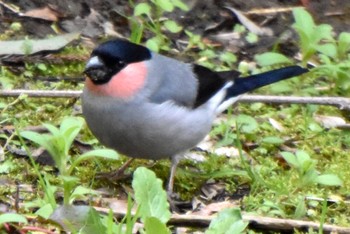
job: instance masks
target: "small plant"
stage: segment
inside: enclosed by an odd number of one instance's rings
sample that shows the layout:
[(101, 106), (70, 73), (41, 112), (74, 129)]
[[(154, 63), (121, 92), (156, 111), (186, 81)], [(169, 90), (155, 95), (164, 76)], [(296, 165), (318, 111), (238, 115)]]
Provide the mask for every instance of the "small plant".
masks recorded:
[(154, 51), (165, 50), (169, 50), (169, 40), (164, 33), (164, 31), (172, 33), (177, 33), (181, 31), (182, 27), (172, 20), (163, 18), (164, 13), (172, 12), (177, 8), (187, 12), (188, 8), (181, 0), (152, 0), (149, 2), (145, 2), (139, 3), (135, 5), (133, 1), (130, 0), (130, 5), (134, 8), (134, 12), (132, 17), (128, 17), (131, 23), (131, 33), (130, 40), (136, 43), (140, 43), (141, 40), (146, 29), (153, 33), (153, 37), (147, 40), (146, 45), (148, 48)]
[(316, 160), (311, 159), (309, 155), (306, 152), (298, 150), (295, 154), (288, 152), (282, 152), (281, 154), (288, 164), (297, 171), (299, 183), (298, 182), (298, 187), (301, 188), (305, 186), (309, 186), (315, 184), (330, 186), (341, 186), (342, 182), (339, 177), (333, 174), (320, 174), (316, 169)]
[(349, 72), (350, 62), (348, 54), (350, 50), (350, 33), (343, 32), (336, 38), (333, 37), (333, 30), (332, 26), (327, 24), (317, 25), (314, 22), (310, 14), (306, 11), (302, 9), (294, 9), (293, 14), (295, 19), (295, 23), (293, 26), (298, 33), (300, 40), (300, 45), (303, 56), (303, 63), (306, 64), (317, 52), (320, 65), (315, 69), (316, 75), (329, 77), (335, 79), (336, 87), (340, 87), (344, 91), (344, 95), (350, 88), (350, 74)]
[[(127, 212), (124, 218), (119, 222), (114, 220), (113, 212), (110, 210), (108, 214), (102, 216), (91, 207), (68, 206), (63, 207), (51, 216), (51, 220), (61, 224), (64, 227), (65, 231), (75, 231), (79, 230), (82, 233), (93, 233), (128, 234), (134, 233), (135, 224), (139, 220), (143, 223), (143, 227), (138, 230), (141, 233), (151, 234), (155, 233), (160, 234), (171, 234), (170, 230), (166, 224), (169, 221), (171, 214), (169, 210), (169, 204), (167, 200), (167, 195), (162, 186), (162, 181), (156, 177), (155, 173), (152, 171), (143, 167), (139, 167), (134, 173), (132, 185), (134, 192), (135, 201), (132, 201), (131, 196), (128, 196), (128, 201)], [(135, 204), (137, 207), (136, 212), (132, 211)], [(94, 222), (87, 222), (90, 220), (94, 220)]]
[(229, 208), (223, 210), (219, 212), (216, 218), (211, 221), (209, 228), (205, 233), (206, 234), (217, 234), (234, 233), (236, 234), (243, 233), (248, 225), (248, 222), (243, 221), (240, 209), (234, 208)]
[[(167, 195), (162, 186), (162, 181), (157, 177), (153, 171), (143, 167), (139, 167), (134, 173), (132, 184), (134, 191), (135, 202), (131, 201), (131, 196), (128, 196), (128, 206), (126, 216), (119, 222), (115, 221), (111, 209), (108, 214), (102, 216), (91, 207), (83, 206), (63, 206), (56, 210), (54, 214), (50, 217), (51, 220), (61, 224), (65, 231), (85, 233), (103, 233), (126, 234), (130, 234), (134, 233), (135, 225), (138, 219), (143, 223), (143, 227), (139, 228), (138, 232), (149, 234), (170, 234), (171, 232), (167, 224), (171, 216), (169, 209), (169, 204), (167, 200)], [(243, 221), (240, 211), (238, 208), (233, 209), (225, 209), (218, 213), (217, 217), (212, 220), (206, 234), (237, 233), (242, 233), (249, 223)], [(136, 211), (131, 210), (134, 205), (136, 205)]]
[[(60, 129), (50, 124), (43, 124), (51, 134), (41, 134), (31, 131), (24, 131), (20, 133), (21, 136), (36, 143), (46, 149), (52, 157), (60, 173), (59, 178), (61, 179), (63, 186), (63, 201), (64, 205), (72, 204), (75, 199), (81, 195), (94, 193), (90, 189), (86, 189), (81, 186), (77, 186), (79, 179), (72, 175), (74, 169), (81, 161), (96, 157), (111, 159), (118, 159), (118, 155), (114, 150), (104, 149), (93, 150), (73, 158), (69, 151), (74, 140), (80, 131), (84, 123), (83, 119), (79, 117), (67, 117), (61, 122)], [(51, 190), (53, 194), (55, 190), (49, 189), (54, 187), (51, 187), (46, 179), (46, 186), (45, 190)]]
[(267, 53), (260, 54), (255, 56), (255, 59), (259, 65), (260, 66), (262, 67), (267, 66), (280, 65), (289, 64), (289, 65), (293, 63), (293, 61), (287, 57), (282, 54), (274, 52), (265, 52)]
[(28, 222), (26, 218), (22, 215), (14, 213), (2, 213), (4, 214), (0, 214), (0, 231), (2, 227), (2, 226), (7, 223), (22, 223), (27, 224)]
[(329, 24), (316, 25), (313, 20), (311, 15), (308, 12), (301, 8), (298, 8), (293, 11), (295, 22), (293, 26), (297, 32), (299, 36), (300, 42), (300, 48), (303, 56), (302, 60), (305, 65), (317, 51), (324, 51), (325, 47), (328, 44), (323, 44), (324, 41), (333, 42), (334, 40), (332, 36), (332, 28)]
[[(332, 26), (327, 24), (316, 25), (311, 15), (305, 10), (301, 8), (296, 8), (293, 12), (295, 22), (293, 26), (299, 37), (299, 45), (302, 56), (302, 62), (305, 67), (308, 62), (312, 61), (316, 66), (313, 71), (317, 77), (324, 76), (329, 79), (333, 79), (334, 84), (333, 92), (339, 94), (339, 90), (346, 96), (350, 88), (350, 59), (349, 55), (350, 47), (350, 33), (346, 32), (341, 32), (337, 38), (333, 36), (334, 34)], [(275, 52), (269, 52), (254, 56), (255, 59), (260, 66), (268, 66), (290, 64), (292, 61), (283, 55)]]

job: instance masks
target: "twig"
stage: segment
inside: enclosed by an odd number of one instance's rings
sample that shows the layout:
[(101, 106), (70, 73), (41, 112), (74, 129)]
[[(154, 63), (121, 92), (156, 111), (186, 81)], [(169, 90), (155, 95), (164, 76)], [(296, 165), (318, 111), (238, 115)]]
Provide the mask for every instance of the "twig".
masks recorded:
[(16, 97), (22, 95), (28, 95), (29, 97), (48, 98), (46, 97), (57, 98), (69, 98), (78, 97), (81, 95), (82, 91), (68, 90), (55, 90), (51, 91), (45, 90), (23, 90), (19, 89), (17, 90), (0, 90), (0, 97)]
[[(260, 230), (282, 232), (293, 232), (295, 229), (307, 231), (310, 227), (311, 228), (318, 231), (320, 224), (315, 222), (298, 220), (286, 219), (273, 218), (256, 216), (248, 215), (243, 215), (243, 220), (249, 222), (249, 227), (253, 229)], [(168, 223), (170, 225), (190, 227), (208, 227), (210, 223), (214, 216), (190, 215), (184, 215), (172, 214), (171, 218)], [(332, 225), (325, 224), (323, 227), (323, 232), (327, 233), (350, 234), (350, 228), (343, 227)], [(114, 211), (114, 216), (118, 218), (122, 218), (126, 215), (125, 211)], [(108, 214), (110, 209), (98, 207), (93, 207), (101, 213)]]
[[(350, 98), (338, 97), (304, 97), (282, 96), (278, 96), (256, 95), (243, 95), (237, 102), (247, 103), (260, 102), (265, 103), (300, 104), (305, 104), (328, 105), (335, 106), (343, 110), (350, 110)], [(39, 97), (62, 98), (76, 98), (81, 95), (82, 91), (66, 90), (56, 90), (52, 91), (42, 90), (0, 90), (0, 97), (16, 97), (22, 94), (31, 97)]]
[(350, 110), (350, 98), (338, 97), (304, 97), (282, 96), (274, 96), (254, 95), (243, 95), (239, 100), (239, 102), (244, 102), (249, 103), (254, 102), (273, 103), (294, 104), (308, 104), (325, 105), (329, 105), (338, 107), (339, 109), (346, 110)]

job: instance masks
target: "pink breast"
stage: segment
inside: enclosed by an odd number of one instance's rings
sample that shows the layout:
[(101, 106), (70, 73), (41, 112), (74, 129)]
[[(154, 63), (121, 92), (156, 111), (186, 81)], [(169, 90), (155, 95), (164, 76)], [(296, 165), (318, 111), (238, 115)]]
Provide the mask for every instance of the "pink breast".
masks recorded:
[(144, 85), (147, 74), (147, 70), (146, 66), (144, 62), (140, 62), (134, 63), (128, 65), (119, 72), (113, 76), (109, 82), (105, 84), (98, 85), (94, 84), (91, 80), (87, 78), (85, 82), (86, 85), (89, 90), (97, 94), (104, 96), (109, 96), (127, 99), (135, 95)]

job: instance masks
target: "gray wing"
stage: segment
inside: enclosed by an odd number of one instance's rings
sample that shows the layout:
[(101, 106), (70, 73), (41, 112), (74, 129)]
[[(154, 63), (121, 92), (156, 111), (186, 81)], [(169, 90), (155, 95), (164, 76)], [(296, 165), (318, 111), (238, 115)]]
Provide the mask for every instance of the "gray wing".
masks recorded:
[(188, 64), (163, 56), (158, 54), (152, 53), (152, 63), (147, 63), (148, 69), (148, 73), (149, 79), (147, 79), (148, 85), (147, 83), (146, 89), (149, 93), (148, 97), (150, 102), (157, 103), (162, 103), (168, 101), (172, 101), (179, 106), (183, 106), (192, 108), (195, 104), (198, 92), (198, 81), (195, 75), (192, 71), (192, 66)]

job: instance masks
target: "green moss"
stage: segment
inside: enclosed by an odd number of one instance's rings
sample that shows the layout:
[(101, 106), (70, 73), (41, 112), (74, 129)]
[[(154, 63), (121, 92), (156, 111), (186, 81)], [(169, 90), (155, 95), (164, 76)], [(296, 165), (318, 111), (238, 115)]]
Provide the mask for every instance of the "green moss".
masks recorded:
[[(346, 130), (324, 128), (314, 120), (314, 115), (328, 115), (343, 116), (337, 108), (326, 106), (304, 105), (273, 105), (256, 103), (254, 104), (239, 104), (228, 113), (227, 120), (215, 125), (210, 135), (216, 146), (237, 146), (237, 136), (250, 158), (248, 168), (239, 157), (229, 158), (212, 154), (205, 155), (206, 161), (198, 164), (186, 159), (181, 161), (176, 175), (175, 190), (185, 199), (191, 199), (209, 178), (224, 184), (228, 194), (235, 195), (243, 185), (251, 190), (241, 201), (244, 211), (271, 216), (308, 219), (317, 221), (321, 218), (322, 203), (304, 199), (310, 195), (320, 198), (334, 196), (341, 198), (339, 202), (328, 206), (326, 222), (347, 226), (350, 226), (350, 212), (345, 201), (349, 197), (350, 186), (348, 164), (348, 159), (350, 144), (350, 133)], [(57, 55), (57, 59), (50, 62), (26, 62), (25, 71), (16, 74), (7, 68), (0, 68), (0, 82), (3, 87), (54, 90), (76, 89), (81, 90), (83, 86), (82, 82), (66, 80), (43, 81), (42, 77), (81, 77), (85, 62), (90, 50), (79, 45), (67, 47)], [(11, 126), (21, 129), (32, 126), (39, 126), (43, 123), (59, 124), (63, 117), (75, 114), (73, 108), (80, 105), (80, 101), (73, 98), (33, 98), (27, 97), (19, 99), (2, 97), (0, 100), (1, 124), (6, 127)], [(317, 163), (316, 170), (322, 174), (332, 173), (338, 175), (345, 183), (340, 187), (328, 187), (315, 184), (303, 187), (298, 186), (299, 180), (296, 171), (281, 160), (280, 152), (302, 150), (308, 153)], [(74, 171), (74, 175), (79, 177), (84, 186), (93, 188), (108, 187), (114, 191), (125, 183), (129, 185), (130, 180), (113, 183), (95, 178), (97, 172), (106, 172), (118, 169), (127, 158), (123, 157), (122, 161), (95, 160), (82, 163)], [(287, 81), (282, 86), (266, 87), (255, 92), (261, 94), (270, 94), (274, 92), (283, 95), (333, 95), (332, 90), (317, 90), (314, 86), (322, 86), (326, 82), (316, 80), (311, 76), (302, 79), (298, 78)], [(37, 176), (26, 158), (19, 158), (5, 149), (7, 160), (11, 160), (15, 166), (6, 176), (14, 180), (37, 186)], [(136, 160), (127, 171), (131, 173), (140, 165), (149, 165), (166, 184), (169, 176), (170, 161), (164, 160), (153, 163), (146, 160)], [(238, 135), (235, 128), (238, 115), (245, 115), (254, 120), (255, 128), (247, 128)], [(95, 148), (102, 147), (85, 127), (78, 138)], [(40, 168), (52, 184), (59, 185), (53, 167), (40, 165)], [(21, 145), (16, 137), (10, 138), (9, 134), (1, 133), (0, 142), (21, 149)], [(284, 130), (280, 132), (270, 124), (269, 117), (281, 123)], [(264, 141), (268, 136), (285, 140), (280, 144), (274, 144)], [(217, 55), (201, 61), (213, 65), (218, 62)], [(0, 188), (0, 197), (4, 197), (12, 191)], [(295, 211), (304, 203), (305, 213)], [(275, 92), (280, 88), (285, 90), (281, 93)], [(27, 197), (26, 202), (34, 198)], [(203, 54), (210, 55), (210, 50)], [(227, 69), (227, 65), (219, 68)], [(72, 150), (78, 152), (79, 148)]]

